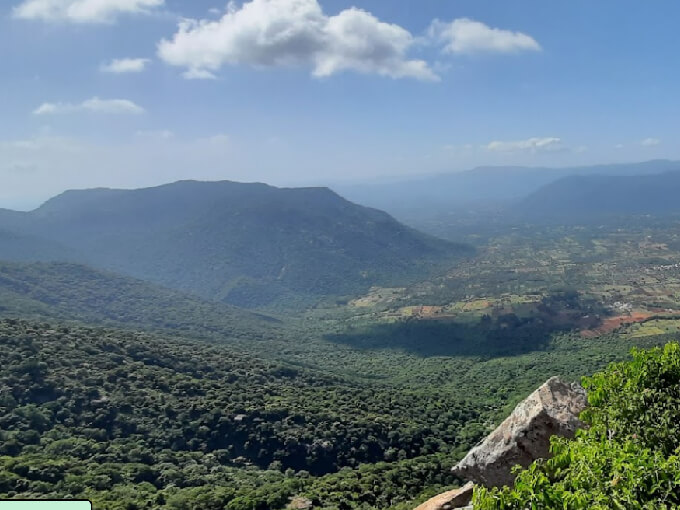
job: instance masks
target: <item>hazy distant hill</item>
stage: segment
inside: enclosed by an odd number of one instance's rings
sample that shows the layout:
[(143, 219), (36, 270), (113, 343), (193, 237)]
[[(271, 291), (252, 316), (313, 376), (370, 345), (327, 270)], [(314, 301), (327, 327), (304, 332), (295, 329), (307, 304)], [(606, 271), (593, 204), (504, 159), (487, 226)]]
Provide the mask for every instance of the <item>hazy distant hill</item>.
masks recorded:
[(383, 209), (401, 219), (409, 219), (425, 216), (431, 216), (481, 204), (499, 204), (504, 205), (521, 199), (550, 183), (571, 175), (601, 175), (624, 176), (657, 174), (674, 170), (680, 170), (680, 162), (661, 160), (640, 163), (604, 165), (564, 168), (517, 167), (481, 167), (468, 171), (428, 176), (422, 178), (390, 182), (379, 182), (366, 184), (359, 186), (339, 186), (335, 187), (341, 194), (351, 200), (373, 207)]
[(513, 212), (528, 220), (540, 221), (544, 220), (565, 222), (591, 220), (600, 221), (606, 218), (636, 215), (662, 215), (680, 213), (680, 172), (669, 172), (657, 175), (635, 176), (570, 176), (547, 185), (529, 196), (513, 208)]
[(52, 199), (36, 210), (28, 213), (0, 213), (0, 227), (62, 245), (73, 251), (75, 260), (242, 306), (259, 306), (278, 300), (311, 295), (340, 295), (364, 289), (371, 285), (398, 281), (421, 274), (441, 262), (469, 252), (467, 247), (435, 239), (404, 226), (385, 213), (351, 203), (326, 188), (281, 189), (261, 184), (183, 181), (160, 187), (128, 191), (101, 189), (67, 192)]

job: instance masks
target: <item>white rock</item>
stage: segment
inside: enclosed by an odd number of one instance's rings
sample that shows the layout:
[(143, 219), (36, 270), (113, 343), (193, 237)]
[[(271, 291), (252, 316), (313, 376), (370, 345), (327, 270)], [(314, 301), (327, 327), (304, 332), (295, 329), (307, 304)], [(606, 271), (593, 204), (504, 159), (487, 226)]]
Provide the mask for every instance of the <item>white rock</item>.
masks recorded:
[(575, 431), (584, 426), (577, 416), (587, 407), (586, 391), (579, 385), (566, 383), (554, 376), (531, 394), (528, 398), (518, 405), (509, 417), (479, 445), (474, 448), (453, 468), (453, 472), (461, 478), (488, 487), (498, 487), (512, 484), (515, 478), (510, 471), (515, 465), (528, 466), (536, 459), (549, 457), (550, 438), (555, 435), (573, 438)]

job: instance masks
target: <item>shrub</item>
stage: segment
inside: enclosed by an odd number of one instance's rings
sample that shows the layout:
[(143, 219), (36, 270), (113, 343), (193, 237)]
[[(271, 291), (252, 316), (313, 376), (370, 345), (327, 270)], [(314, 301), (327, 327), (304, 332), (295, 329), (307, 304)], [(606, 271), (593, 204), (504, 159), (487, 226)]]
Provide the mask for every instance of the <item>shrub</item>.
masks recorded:
[(663, 347), (646, 351), (632, 350), (633, 361), (612, 364), (604, 371), (584, 380), (584, 385), (588, 391), (590, 407), (581, 417), (589, 427), (579, 431), (574, 439), (552, 438), (552, 459), (538, 461), (519, 473), (513, 488), (475, 490), (474, 507), (479, 510), (532, 509), (654, 509), (677, 508), (680, 504), (680, 343), (671, 343)]

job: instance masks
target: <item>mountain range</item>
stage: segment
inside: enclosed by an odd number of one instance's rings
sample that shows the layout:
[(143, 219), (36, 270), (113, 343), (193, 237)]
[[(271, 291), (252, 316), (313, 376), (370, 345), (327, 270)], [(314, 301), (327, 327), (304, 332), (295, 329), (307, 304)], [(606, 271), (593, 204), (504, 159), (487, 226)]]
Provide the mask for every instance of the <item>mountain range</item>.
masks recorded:
[(569, 176), (638, 176), (659, 174), (680, 169), (680, 161), (654, 160), (648, 162), (560, 168), (503, 166), (480, 167), (467, 171), (392, 181), (367, 183), (360, 185), (341, 185), (333, 187), (344, 196), (353, 201), (384, 210), (401, 220), (416, 224), (418, 219), (483, 206), (506, 207), (513, 205), (545, 186)]
[(211, 299), (248, 307), (266, 306), (273, 303), (302, 301), (321, 296), (351, 294), (378, 285), (409, 281), (471, 252), (470, 247), (436, 239), (401, 224), (384, 212), (351, 203), (327, 188), (281, 188), (255, 183), (182, 181), (153, 188), (133, 190), (96, 189), (64, 192), (32, 212), (0, 211), (0, 259), (20, 261), (71, 261), (128, 275)]
[(512, 212), (525, 220), (538, 221), (548, 221), (564, 223), (590, 221), (599, 221), (624, 217), (645, 215), (662, 216), (680, 213), (680, 171), (652, 175), (618, 176), (598, 175), (577, 175), (566, 177), (546, 185), (528, 196), (512, 208)]

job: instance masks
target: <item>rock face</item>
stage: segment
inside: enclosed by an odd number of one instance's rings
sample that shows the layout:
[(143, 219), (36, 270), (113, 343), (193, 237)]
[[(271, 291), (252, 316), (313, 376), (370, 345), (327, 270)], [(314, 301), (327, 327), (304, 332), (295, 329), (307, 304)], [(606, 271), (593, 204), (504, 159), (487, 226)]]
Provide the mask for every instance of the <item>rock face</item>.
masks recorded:
[(572, 437), (577, 429), (584, 425), (577, 416), (587, 407), (586, 391), (579, 385), (566, 383), (554, 376), (540, 387), (525, 400), (517, 406), (510, 416), (479, 445), (474, 448), (452, 470), (460, 478), (488, 487), (499, 487), (512, 484), (515, 478), (511, 472), (512, 467), (518, 464), (526, 468), (536, 459), (549, 457), (550, 437), (554, 435)]
[(416, 508), (415, 510), (451, 510), (466, 507), (472, 499), (474, 486), (472, 482), (470, 482), (461, 488), (441, 494), (429, 500)]

